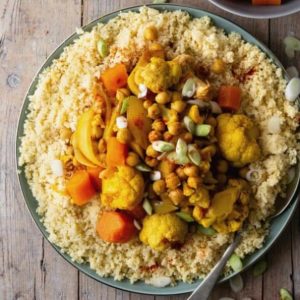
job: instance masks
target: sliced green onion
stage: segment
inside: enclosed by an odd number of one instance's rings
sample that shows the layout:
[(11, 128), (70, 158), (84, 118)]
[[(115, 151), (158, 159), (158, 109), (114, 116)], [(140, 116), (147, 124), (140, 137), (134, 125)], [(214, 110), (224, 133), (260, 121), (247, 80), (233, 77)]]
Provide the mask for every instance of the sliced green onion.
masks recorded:
[(98, 52), (102, 58), (106, 57), (108, 54), (108, 48), (107, 44), (104, 40), (100, 39), (97, 44), (97, 48)]
[(181, 138), (179, 138), (176, 145), (176, 152), (179, 157), (182, 156), (186, 156), (188, 147), (185, 141)]
[(194, 78), (189, 78), (185, 83), (182, 90), (182, 95), (185, 97), (191, 98), (195, 93), (196, 89), (196, 82)]
[(189, 214), (185, 212), (181, 211), (179, 212), (177, 212), (176, 215), (183, 220), (187, 222), (193, 222), (195, 221), (193, 217)]
[(293, 300), (293, 297), (292, 296), (287, 289), (283, 288), (281, 288), (280, 291), (280, 300)]
[(216, 231), (211, 227), (209, 227), (207, 228), (199, 224), (198, 225), (198, 231), (205, 235), (210, 236), (212, 236), (216, 234)]
[(143, 207), (146, 212), (148, 215), (152, 215), (152, 213), (153, 209), (151, 204), (148, 199), (145, 199), (143, 203)]
[(298, 96), (299, 96), (300, 92), (300, 79), (293, 77), (288, 83), (285, 90), (285, 96), (288, 101), (295, 101)]
[(264, 260), (261, 260), (257, 263), (254, 265), (253, 270), (253, 274), (256, 278), (257, 277), (263, 274), (267, 269), (267, 261), (263, 259)]
[(238, 275), (235, 276), (229, 280), (230, 286), (233, 291), (233, 292), (237, 293), (241, 291), (243, 289), (244, 285), (242, 277), (239, 273)]
[(285, 53), (287, 56), (287, 57), (291, 59), (295, 57), (295, 51), (294, 49), (289, 47), (285, 47)]
[(188, 156), (192, 163), (198, 166), (200, 166), (201, 162), (201, 156), (199, 152), (195, 146), (195, 145), (190, 144), (189, 146), (188, 144)]
[(232, 254), (229, 260), (229, 264), (234, 271), (237, 272), (241, 271), (243, 267), (243, 265), (242, 261), (240, 257), (234, 253), (235, 254)]
[(121, 106), (120, 113), (121, 114), (123, 114), (127, 111), (129, 103), (129, 97), (126, 97), (123, 101)]
[(152, 146), (155, 151), (162, 152), (167, 152), (171, 151), (175, 149), (175, 146), (171, 143), (159, 140), (160, 141), (154, 141), (152, 144)]
[(134, 219), (133, 223), (135, 227), (139, 230), (143, 229), (142, 228), (138, 221), (135, 219)]
[(189, 116), (185, 116), (183, 120), (184, 124), (186, 128), (190, 133), (194, 134), (195, 128), (195, 124)]
[(176, 152), (174, 151), (172, 152), (170, 152), (167, 156), (167, 158), (177, 164), (182, 165), (188, 164), (190, 161), (188, 157), (186, 155), (178, 156)]
[(141, 163), (137, 165), (136, 164), (135, 168), (140, 171), (143, 172), (152, 172), (152, 169), (148, 166), (142, 163)]
[(208, 124), (200, 124), (196, 126), (195, 131), (195, 135), (200, 137), (204, 137), (208, 136), (211, 130), (212, 126)]

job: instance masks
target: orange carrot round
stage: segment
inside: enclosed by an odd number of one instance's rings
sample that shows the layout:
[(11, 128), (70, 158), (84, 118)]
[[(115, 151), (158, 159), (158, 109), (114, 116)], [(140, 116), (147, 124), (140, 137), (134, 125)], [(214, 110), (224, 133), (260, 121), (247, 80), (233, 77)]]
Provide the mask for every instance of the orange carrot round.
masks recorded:
[(89, 173), (85, 170), (78, 170), (80, 171), (76, 171), (66, 184), (66, 189), (68, 193), (71, 197), (72, 199), (72, 203), (81, 206), (89, 202), (91, 199), (96, 193), (95, 187), (93, 186)]
[(113, 67), (106, 70), (105, 70), (101, 76), (101, 79), (103, 83), (105, 88), (108, 92), (110, 95), (114, 95), (116, 93), (117, 89), (121, 88), (127, 85), (128, 74), (127, 73), (126, 66), (123, 64), (118, 64)]
[(218, 102), (221, 108), (229, 110), (236, 111), (240, 108), (241, 102), (241, 91), (239, 87), (235, 86), (221, 86), (219, 91)]
[(137, 231), (133, 223), (133, 218), (124, 212), (112, 211), (105, 211), (99, 215), (98, 221), (96, 226), (96, 230), (99, 237), (103, 240), (112, 243), (125, 243), (132, 239), (135, 235)]

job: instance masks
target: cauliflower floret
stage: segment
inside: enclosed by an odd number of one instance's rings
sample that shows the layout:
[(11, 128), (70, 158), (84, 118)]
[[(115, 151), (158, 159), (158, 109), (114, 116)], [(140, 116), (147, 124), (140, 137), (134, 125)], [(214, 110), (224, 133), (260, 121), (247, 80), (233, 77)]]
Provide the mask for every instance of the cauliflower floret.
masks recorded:
[(182, 74), (181, 66), (177, 63), (172, 61), (165, 61), (164, 59), (157, 57), (152, 57), (150, 61), (146, 66), (138, 68), (135, 75), (135, 82), (138, 84), (143, 84), (154, 93), (158, 93), (166, 90), (173, 85), (177, 84)]
[(143, 227), (140, 233), (140, 240), (145, 244), (156, 250), (161, 251), (165, 249), (174, 243), (183, 243), (186, 235), (188, 231), (188, 225), (178, 217), (174, 214), (168, 213), (170, 214), (154, 214), (145, 218), (143, 222)]
[(217, 127), (217, 137), (219, 146), (222, 154), (227, 160), (232, 162), (235, 167), (240, 167), (258, 160), (261, 154), (260, 148), (256, 141), (258, 135), (258, 131), (251, 119), (244, 115), (240, 114), (233, 115), (229, 114), (221, 114), (217, 119), (218, 122)]
[(115, 170), (105, 178), (102, 179), (102, 186), (101, 201), (103, 205), (111, 208), (118, 209), (130, 210), (134, 208), (142, 199), (144, 190), (144, 180), (140, 172), (133, 168), (126, 166), (118, 166), (116, 170)]

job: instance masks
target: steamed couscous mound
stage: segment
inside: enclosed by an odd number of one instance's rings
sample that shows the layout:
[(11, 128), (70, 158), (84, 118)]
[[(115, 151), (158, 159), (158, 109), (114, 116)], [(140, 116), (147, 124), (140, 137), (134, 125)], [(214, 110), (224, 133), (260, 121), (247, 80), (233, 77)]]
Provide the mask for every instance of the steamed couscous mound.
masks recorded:
[[(186, 13), (180, 11), (160, 13), (156, 10), (144, 7), (140, 11), (123, 13), (106, 24), (99, 23), (89, 32), (83, 32), (74, 43), (66, 48), (60, 57), (40, 75), (36, 91), (30, 98), (29, 110), (21, 143), (19, 165), (24, 167), (25, 175), (38, 202), (38, 212), (49, 233), (49, 240), (57, 245), (77, 262), (87, 262), (100, 276), (113, 276), (117, 281), (128, 277), (131, 282), (162, 276), (170, 277), (173, 281), (180, 280), (188, 282), (206, 275), (218, 259), (232, 238), (232, 234), (217, 230), (214, 235), (208, 236), (194, 230), (172, 213), (167, 216), (179, 226), (184, 223), (171, 237), (159, 231), (153, 233), (159, 235), (154, 248), (165, 249), (161, 252), (151, 248), (135, 238), (126, 243), (108, 243), (98, 237), (96, 229), (99, 213), (103, 208), (98, 195), (82, 207), (73, 205), (66, 190), (66, 181), (78, 166), (78, 161), (70, 159), (78, 149), (77, 124), (84, 111), (94, 105), (95, 99), (107, 99), (98, 92), (100, 78), (106, 70), (121, 64), (126, 66), (127, 71), (131, 72), (139, 60), (142, 70), (137, 71), (139, 80), (145, 80), (155, 93), (174, 84), (180, 85), (179, 77), (189, 75), (189, 64), (199, 65), (207, 81), (197, 92), (197, 97), (205, 99), (209, 88), (210, 99), (215, 99), (221, 86), (240, 86), (242, 101), (239, 113), (247, 116), (256, 124), (259, 134), (258, 139), (250, 137), (258, 142), (255, 146), (255, 160), (244, 160), (240, 154), (231, 159), (239, 165), (250, 163), (250, 169), (256, 172), (255, 180), (249, 182), (254, 197), (244, 203), (242, 198), (233, 200), (231, 207), (249, 205), (249, 223), (243, 234), (243, 240), (236, 253), (242, 257), (261, 247), (268, 232), (268, 224), (264, 221), (272, 212), (276, 195), (285, 193), (287, 172), (297, 159), (297, 142), (295, 136), (297, 109), (284, 99), (284, 91), (286, 84), (281, 71), (257, 47), (247, 43), (236, 33), (225, 34), (222, 29), (216, 28), (208, 17), (193, 19)], [(149, 195), (150, 191), (145, 191), (141, 175), (131, 174), (138, 182), (138, 187), (130, 186), (128, 178), (116, 179), (108, 174), (104, 188), (106, 192), (105, 204), (116, 203), (114, 208), (123, 209), (127, 204), (122, 202), (127, 194), (126, 188), (130, 190), (131, 203), (128, 207), (133, 208), (133, 203), (141, 203), (141, 198)], [(164, 49), (165, 60), (173, 63), (164, 64), (160, 57), (151, 61), (158, 62), (166, 74), (167, 81), (155, 81), (153, 69), (149, 63), (145, 68), (140, 59), (152, 37), (145, 38), (145, 30), (150, 27), (156, 27), (158, 34), (155, 41)], [(201, 224), (203, 213), (209, 205), (209, 193), (204, 189), (202, 198), (195, 192), (187, 206), (192, 205), (192, 217)], [(105, 161), (102, 152), (102, 146), (100, 142), (97, 146), (100, 153), (97, 158), (90, 156), (93, 146), (79, 150), (101, 165)], [(228, 212), (234, 221), (229, 227), (219, 222), (215, 228), (239, 228), (237, 221), (245, 216), (239, 216), (237, 211)], [(274, 115), (280, 119), (280, 131), (272, 134), (269, 129), (269, 121)], [(103, 58), (98, 53), (97, 44), (100, 39), (105, 40), (109, 50), (108, 55)], [(184, 198), (193, 192), (191, 186), (195, 185), (195, 190), (200, 191), (203, 187), (196, 186), (197, 182), (190, 180), (183, 187)], [(64, 176), (57, 176), (53, 170), (53, 161), (64, 163)], [(104, 129), (100, 118), (97, 122), (99, 131), (90, 133), (97, 137), (115, 128)], [(202, 120), (196, 109), (190, 108), (189, 116), (196, 124)], [(218, 206), (211, 210), (211, 221), (222, 219), (216, 212), (223, 208), (219, 201)], [(164, 237), (171, 241), (181, 241), (181, 247), (165, 247)], [(150, 245), (152, 228), (140, 234)], [(174, 176), (162, 178), (170, 190), (174, 182)], [(227, 68), (221, 70), (216, 60), (220, 57)], [(116, 202), (110, 198), (117, 193), (124, 197)], [(137, 152), (145, 150), (141, 141), (142, 147), (131, 145)], [(208, 161), (212, 158), (203, 151), (200, 155)], [(141, 92), (133, 81), (132, 92)], [(98, 100), (98, 111), (102, 114), (102, 102)], [(230, 156), (232, 152), (223, 145), (223, 150)], [(161, 49), (157, 47), (153, 50), (159, 57)], [(89, 128), (82, 128), (80, 132), (88, 132)], [(173, 106), (180, 112), (179, 103)], [(151, 217), (146, 217), (147, 227)], [(231, 186), (235, 193), (239, 189)], [(161, 230), (169, 225), (163, 224)], [(173, 203), (168, 208), (178, 205)], [(248, 206), (243, 211), (248, 213)], [(149, 166), (153, 161), (147, 160)], [(239, 141), (243, 143), (243, 135)]]

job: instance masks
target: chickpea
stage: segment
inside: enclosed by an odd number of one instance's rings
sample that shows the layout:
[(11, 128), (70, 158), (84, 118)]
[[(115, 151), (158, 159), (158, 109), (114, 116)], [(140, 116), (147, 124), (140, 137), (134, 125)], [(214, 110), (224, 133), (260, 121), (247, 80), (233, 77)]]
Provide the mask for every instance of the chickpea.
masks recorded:
[(146, 156), (145, 161), (145, 162), (149, 167), (153, 167), (152, 168), (157, 166), (159, 162), (157, 159), (152, 157)]
[(180, 101), (175, 101), (171, 103), (171, 109), (172, 109), (179, 113), (183, 112), (185, 110), (186, 104), (184, 101), (178, 100)]
[(184, 200), (184, 198), (183, 191), (181, 189), (177, 188), (169, 192), (169, 197), (175, 206), (176, 205), (177, 205)]
[(118, 130), (117, 135), (116, 137), (119, 142), (125, 144), (129, 142), (130, 142), (131, 138), (129, 130), (126, 128), (122, 128)]
[(173, 190), (177, 188), (181, 183), (179, 178), (176, 173), (173, 172), (169, 174), (166, 177), (166, 184), (169, 189)]
[(179, 117), (178, 112), (172, 109), (169, 111), (169, 120), (170, 122), (174, 122), (179, 120)]
[(226, 66), (222, 59), (218, 58), (217, 59), (216, 58), (211, 66), (211, 70), (213, 73), (220, 74), (224, 73), (225, 71)]
[(193, 213), (192, 214), (194, 218), (197, 222), (200, 222), (204, 215), (203, 210), (202, 211), (201, 207), (197, 206), (195, 206), (193, 210)]
[(211, 160), (211, 157), (215, 155), (217, 150), (216, 146), (213, 144), (211, 145), (210, 145), (200, 150), (201, 156), (202, 159), (205, 160)]
[(184, 168), (183, 167), (179, 167), (176, 169), (176, 173), (181, 180), (185, 180), (187, 177), (184, 171)]
[(150, 157), (157, 158), (160, 154), (160, 153), (153, 149), (152, 145), (149, 145), (146, 150), (146, 155)]
[(161, 132), (165, 131), (166, 127), (165, 123), (162, 120), (159, 119), (155, 120), (152, 124), (152, 129), (156, 131), (161, 131)]
[(153, 104), (147, 109), (148, 111), (148, 117), (152, 119), (154, 119), (158, 118), (160, 114), (160, 110), (158, 105), (159, 104), (155, 103)]
[(166, 190), (166, 184), (164, 180), (162, 179), (158, 180), (153, 183), (153, 191), (158, 195), (159, 195), (165, 192)]
[(181, 101), (182, 101), (182, 96), (180, 92), (175, 91), (175, 92), (172, 93), (172, 102)]
[(169, 92), (165, 91), (163, 92), (161, 92), (156, 95), (155, 100), (157, 103), (162, 104), (166, 104), (171, 101), (171, 94)]
[(217, 122), (216, 118), (215, 118), (211, 116), (207, 118), (205, 122), (206, 123), (212, 126), (212, 127), (216, 127), (217, 123)]
[(146, 99), (143, 103), (143, 107), (147, 110), (149, 110), (147, 109), (153, 105), (153, 101)]
[(228, 169), (229, 165), (228, 167), (228, 164), (226, 160), (218, 160), (216, 166), (217, 171), (220, 173), (227, 173)]
[(180, 136), (185, 142), (189, 144), (190, 143), (192, 142), (193, 138), (193, 137), (192, 133), (188, 132), (185, 132), (180, 135)]
[(198, 106), (196, 105), (192, 105), (189, 111), (189, 116), (193, 121), (194, 123), (198, 124), (202, 124), (204, 120), (204, 118), (200, 115)]
[(190, 187), (189, 187), (187, 183), (184, 183), (183, 186), (183, 192), (184, 196), (188, 197), (192, 195), (193, 193), (194, 195), (195, 190)]
[(162, 133), (158, 131), (153, 130), (148, 134), (148, 138), (151, 143), (155, 141), (163, 139), (162, 138)]
[(151, 55), (151, 56), (156, 57), (164, 58), (165, 56), (164, 50), (161, 44), (157, 43), (153, 42), (155, 43), (150, 44), (149, 48)]
[(130, 91), (126, 88), (120, 88), (122, 89), (118, 89), (116, 93), (116, 100), (120, 102), (121, 101), (125, 98), (130, 96)]
[(162, 51), (163, 49), (162, 45), (158, 43), (153, 42), (155, 43), (150, 44), (149, 49), (151, 51)]
[(100, 139), (98, 143), (98, 149), (99, 153), (104, 153), (106, 150), (106, 143), (104, 139)]
[(170, 142), (172, 140), (173, 136), (170, 132), (166, 131), (165, 133), (164, 131), (163, 137), (165, 141)]
[(158, 32), (156, 28), (157, 27), (151, 26), (147, 27), (144, 31), (144, 36), (145, 40), (152, 41), (157, 39), (158, 37)]
[(140, 163), (140, 159), (138, 155), (134, 152), (129, 152), (127, 157), (126, 160), (126, 164), (132, 167), (133, 167)]
[(72, 133), (71, 129), (64, 127), (60, 129), (60, 138), (62, 138), (64, 140), (70, 140), (72, 135)]
[(224, 185), (226, 184), (227, 180), (227, 178), (225, 174), (217, 174), (216, 176), (216, 180), (217, 180), (219, 184)]
[(187, 182), (188, 186), (194, 189), (196, 189), (201, 185), (202, 181), (200, 177), (188, 177)]
[(203, 173), (207, 173), (209, 171), (210, 167), (210, 162), (208, 161), (201, 161), (199, 168), (202, 174)]
[(171, 133), (169, 134), (175, 135), (179, 135), (182, 129), (182, 124), (179, 122), (170, 122), (167, 124), (168, 130)]
[(199, 176), (199, 168), (197, 166), (193, 165), (189, 165), (185, 166), (183, 170), (185, 175), (188, 177), (195, 177)]
[(92, 138), (96, 140), (100, 139), (102, 137), (103, 133), (103, 129), (101, 127), (97, 126), (92, 126)]

